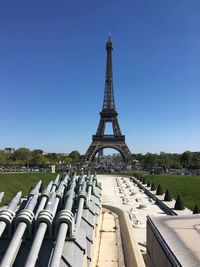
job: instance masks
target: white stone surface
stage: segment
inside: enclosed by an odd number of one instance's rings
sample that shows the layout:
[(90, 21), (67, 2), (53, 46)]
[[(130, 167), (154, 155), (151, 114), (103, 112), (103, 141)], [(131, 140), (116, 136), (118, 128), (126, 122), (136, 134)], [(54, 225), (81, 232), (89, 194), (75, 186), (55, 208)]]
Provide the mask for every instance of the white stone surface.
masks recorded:
[(123, 177), (119, 177), (112, 175), (98, 175), (98, 181), (102, 183), (102, 204), (112, 205), (120, 208), (125, 210), (129, 215), (130, 220), (133, 227), (133, 234), (135, 238), (139, 244), (142, 251), (146, 251), (145, 244), (146, 246), (146, 219), (147, 215), (162, 216), (166, 216), (164, 212), (156, 205), (155, 205), (154, 201), (150, 200), (148, 196), (135, 184), (128, 178)]
[(199, 244), (200, 224), (200, 215), (186, 215), (182, 216), (167, 216), (164, 218), (151, 218), (162, 236), (163, 240), (167, 243), (170, 249), (175, 255), (179, 261), (181, 265), (185, 267), (189, 267), (200, 266), (200, 248)]

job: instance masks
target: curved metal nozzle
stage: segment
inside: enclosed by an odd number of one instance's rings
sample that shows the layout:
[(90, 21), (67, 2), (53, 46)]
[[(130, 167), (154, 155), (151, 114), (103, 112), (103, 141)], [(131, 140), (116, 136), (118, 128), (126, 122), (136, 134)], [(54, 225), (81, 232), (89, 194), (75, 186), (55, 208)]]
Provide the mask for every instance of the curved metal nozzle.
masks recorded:
[(58, 174), (53, 182), (54, 185), (58, 186), (60, 177), (60, 174)]
[(42, 184), (42, 183), (41, 179), (40, 181), (37, 181), (39, 182), (35, 185), (34, 190), (35, 190), (39, 192), (40, 188)]
[(53, 183), (52, 179), (47, 186), (46, 189), (48, 191), (50, 191), (52, 187)]
[(22, 194), (22, 191), (19, 191), (11, 201), (8, 206), (8, 210), (9, 209), (13, 211), (15, 211), (17, 207), (17, 206), (20, 202)]
[(35, 193), (32, 197), (31, 196), (27, 203), (25, 208), (29, 210), (33, 211), (37, 203), (38, 195), (39, 197), (39, 192)]
[(4, 196), (4, 192), (1, 192), (0, 195), (0, 204)]

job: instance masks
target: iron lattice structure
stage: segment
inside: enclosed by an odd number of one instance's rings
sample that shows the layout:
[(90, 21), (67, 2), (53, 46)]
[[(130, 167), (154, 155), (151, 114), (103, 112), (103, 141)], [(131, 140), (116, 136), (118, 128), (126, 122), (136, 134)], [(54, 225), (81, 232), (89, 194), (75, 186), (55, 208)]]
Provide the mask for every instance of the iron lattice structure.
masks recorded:
[[(103, 105), (102, 111), (100, 113), (100, 121), (96, 133), (92, 138), (92, 142), (89, 147), (85, 155), (85, 161), (91, 162), (94, 158), (98, 151), (104, 148), (112, 148), (120, 152), (125, 162), (129, 162), (131, 159), (131, 153), (125, 141), (125, 135), (122, 135), (118, 121), (118, 114), (115, 107), (114, 94), (113, 82), (112, 65), (112, 54), (113, 46), (110, 37), (106, 44), (107, 56), (106, 68), (105, 87)], [(112, 135), (105, 134), (106, 123), (111, 123), (113, 131)]]

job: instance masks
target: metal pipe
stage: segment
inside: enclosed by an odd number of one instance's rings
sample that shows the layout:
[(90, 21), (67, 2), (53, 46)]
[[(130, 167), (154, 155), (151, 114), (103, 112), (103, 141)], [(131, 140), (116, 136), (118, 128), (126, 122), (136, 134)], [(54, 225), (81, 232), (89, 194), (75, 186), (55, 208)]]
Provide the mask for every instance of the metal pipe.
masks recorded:
[(87, 191), (88, 195), (88, 201), (90, 201), (92, 191), (93, 181), (93, 176), (90, 176), (90, 178)]
[[(68, 228), (68, 224), (64, 222), (60, 224), (59, 229), (58, 235), (55, 246), (53, 254), (50, 265), (50, 267), (59, 267), (63, 249), (67, 232)], [(73, 203), (74, 194), (74, 190), (76, 185), (76, 177), (75, 174), (70, 184), (70, 188), (67, 193), (68, 198), (67, 199), (65, 205), (65, 210), (67, 210), (71, 211)]]
[[(7, 215), (9, 216), (8, 220), (9, 221), (11, 222), (10, 218), (9, 214), (10, 216), (10, 212), (12, 215), (12, 212), (15, 212), (18, 204), (19, 204), (21, 197), (22, 193), (20, 190), (11, 201), (6, 210), (7, 210), (8, 214)], [(0, 237), (1, 237), (6, 227), (6, 222), (4, 221), (0, 221)], [(14, 218), (14, 213), (13, 216)]]
[(76, 184), (74, 179), (71, 183), (70, 189), (68, 190), (67, 195), (68, 195), (65, 205), (65, 210), (69, 210), (71, 211), (73, 204), (74, 195), (74, 191)]
[(47, 184), (47, 188), (42, 192), (42, 197), (36, 212), (35, 217), (36, 219), (39, 213), (44, 207), (49, 196), (49, 194), (51, 190), (53, 183), (53, 181), (50, 181), (48, 185)]
[(47, 199), (47, 197), (45, 196), (43, 196), (40, 202), (35, 215), (35, 218), (37, 218), (40, 211), (43, 210), (44, 207), (46, 203)]
[[(44, 237), (47, 227), (47, 223), (41, 221), (37, 230), (36, 235), (33, 242), (29, 255), (27, 259), (25, 267), (31, 267), (35, 266), (38, 256)], [(62, 198), (64, 190), (67, 185), (68, 180), (68, 176), (66, 176), (64, 180), (64, 181), (61, 182), (56, 192), (56, 198), (55, 195), (55, 191), (50, 198), (50, 199), (46, 205), (45, 210), (50, 210), (52, 213), (54, 218), (60, 199)]]
[(93, 184), (95, 188), (97, 185), (97, 175), (95, 171), (93, 178)]
[[(48, 226), (47, 222), (41, 221), (39, 224), (34, 240), (31, 248), (30, 252), (26, 261), (25, 267), (34, 267), (37, 260), (42, 243)], [(55, 202), (56, 193), (55, 195), (55, 191), (51, 196), (45, 207), (45, 210), (49, 210), (51, 213), (54, 208)]]
[(57, 212), (58, 205), (63, 196), (64, 191), (67, 184), (67, 183), (65, 180), (61, 182), (56, 192), (56, 197), (54, 206), (52, 212), (55, 217), (56, 210)]
[(64, 179), (63, 182), (66, 189), (68, 185), (68, 183), (70, 180), (70, 178), (68, 174), (67, 174)]
[(13, 265), (15, 259), (21, 244), (23, 235), (25, 231), (27, 226), (25, 222), (21, 222), (17, 227), (17, 228), (8, 248), (6, 251), (6, 252), (1, 263), (0, 267), (9, 267)]
[(55, 192), (56, 188), (57, 189), (60, 177), (60, 175), (58, 174), (53, 182), (53, 186), (52, 187), (51, 192)]
[(32, 211), (33, 211), (37, 203), (38, 195), (40, 194), (37, 193), (35, 194), (33, 195), (35, 196), (30, 197), (26, 204), (25, 209)]
[[(10, 243), (2, 260), (0, 267), (8, 267), (12, 266), (22, 242), (22, 238), (27, 227), (27, 223), (23, 221), (20, 221), (18, 224), (13, 237), (10, 242)], [(26, 205), (25, 210), (31, 211), (31, 212), (33, 211), (35, 206), (36, 206), (38, 195), (38, 191), (35, 195), (30, 197)], [(19, 214), (20, 216), (20, 213)]]
[(79, 189), (80, 187), (83, 183), (85, 181), (84, 176), (83, 170), (82, 172), (81, 170), (81, 174), (79, 178)]
[(41, 222), (39, 227), (36, 233), (34, 241), (32, 245), (31, 250), (28, 257), (26, 262), (25, 267), (28, 267), (35, 266), (35, 264), (37, 260), (40, 249), (42, 244), (47, 227), (47, 224), (43, 222)]
[(67, 235), (68, 225), (65, 223), (61, 223), (59, 229), (58, 236), (57, 238), (55, 247), (52, 258), (50, 265), (50, 267), (58, 267), (60, 266), (60, 262), (64, 245), (65, 241), (66, 233)]
[(0, 237), (1, 237), (6, 227), (6, 223), (3, 221), (1, 221), (0, 224)]
[(88, 188), (88, 201), (90, 201), (92, 189), (92, 186), (89, 185)]
[(80, 194), (78, 207), (77, 211), (76, 218), (75, 222), (77, 226), (80, 226), (81, 219), (84, 205), (85, 199), (84, 195), (85, 197), (86, 195), (86, 183), (85, 181), (82, 185), (81, 189), (79, 190), (79, 194)]
[(86, 177), (86, 179), (85, 177), (86, 182), (90, 181), (90, 177), (91, 178), (90, 172), (89, 172)]
[(85, 200), (84, 198), (80, 198), (79, 200), (79, 204), (78, 208), (75, 222), (76, 224), (76, 226), (80, 226), (81, 218), (82, 216), (83, 208)]
[(3, 221), (1, 221), (0, 224), (0, 237), (1, 237), (6, 227), (6, 223)]
[(57, 197), (56, 196), (55, 204), (53, 209), (52, 214), (55, 216), (58, 206), (58, 205), (60, 201), (61, 200)]

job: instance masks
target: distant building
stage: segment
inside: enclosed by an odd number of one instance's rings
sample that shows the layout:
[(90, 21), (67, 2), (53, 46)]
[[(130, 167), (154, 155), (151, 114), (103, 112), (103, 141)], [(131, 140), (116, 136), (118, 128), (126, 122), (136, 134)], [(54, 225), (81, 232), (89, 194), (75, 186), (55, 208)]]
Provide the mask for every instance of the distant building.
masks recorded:
[(101, 157), (103, 157), (103, 149), (100, 149), (98, 152), (98, 156)]
[(15, 150), (15, 148), (7, 147), (5, 147), (4, 152), (7, 153), (13, 153)]
[(69, 153), (63, 153), (49, 152), (43, 152), (43, 155), (47, 155), (56, 154), (62, 156), (69, 156)]

